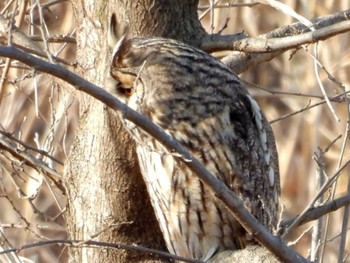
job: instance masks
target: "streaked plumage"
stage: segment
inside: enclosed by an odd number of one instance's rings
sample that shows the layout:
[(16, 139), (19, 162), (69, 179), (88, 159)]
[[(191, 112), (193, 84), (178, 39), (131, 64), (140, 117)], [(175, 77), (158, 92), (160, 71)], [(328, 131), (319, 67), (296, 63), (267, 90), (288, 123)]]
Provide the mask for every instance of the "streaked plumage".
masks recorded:
[[(277, 154), (272, 130), (254, 99), (248, 93), (237, 77), (222, 63), (208, 54), (190, 46), (170, 39), (154, 38), (122, 38), (113, 52), (113, 58), (110, 72), (112, 79), (107, 86), (108, 90), (137, 111), (146, 116), (185, 146), (201, 161), (210, 172), (224, 182), (243, 200), (245, 205), (267, 228), (271, 229), (275, 227), (278, 208), (279, 188), (279, 178)], [(157, 217), (169, 251), (181, 256), (207, 260), (220, 250), (242, 248), (252, 240), (226, 208), (210, 191), (178, 158), (176, 154), (170, 152), (154, 139), (130, 122), (123, 120), (136, 142), (140, 167)]]

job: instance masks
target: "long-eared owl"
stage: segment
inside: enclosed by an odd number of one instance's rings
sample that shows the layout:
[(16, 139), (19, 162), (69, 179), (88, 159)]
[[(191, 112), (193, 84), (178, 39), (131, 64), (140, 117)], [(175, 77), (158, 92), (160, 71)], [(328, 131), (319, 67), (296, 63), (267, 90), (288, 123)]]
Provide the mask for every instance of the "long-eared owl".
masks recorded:
[[(218, 60), (204, 52), (191, 46), (171, 39), (142, 37), (131, 38), (124, 36), (115, 42), (107, 89), (130, 107), (147, 117), (182, 144), (215, 176), (223, 182), (237, 195), (242, 199), (247, 209), (270, 230), (276, 226), (280, 187), (279, 182), (278, 160), (273, 133), (270, 126), (255, 100), (251, 97), (237, 76), (225, 65)], [(169, 251), (177, 255), (208, 261), (217, 251), (243, 248), (252, 240), (221, 201), (179, 160), (179, 156), (165, 148), (154, 138), (129, 121), (122, 120), (136, 142), (139, 163), (153, 207)], [(115, 27), (115, 17), (112, 16), (111, 33)]]

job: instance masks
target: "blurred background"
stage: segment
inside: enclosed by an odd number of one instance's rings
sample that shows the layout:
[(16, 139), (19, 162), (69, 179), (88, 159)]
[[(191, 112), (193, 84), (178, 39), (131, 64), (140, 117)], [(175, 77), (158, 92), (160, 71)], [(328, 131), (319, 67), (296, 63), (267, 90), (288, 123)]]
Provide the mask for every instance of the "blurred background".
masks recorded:
[[(316, 194), (320, 178), (320, 170), (330, 178), (350, 157), (349, 148), (346, 143), (347, 137), (347, 124), (349, 120), (349, 108), (345, 99), (331, 102), (332, 108), (325, 105), (320, 83), (330, 99), (349, 89), (350, 74), (350, 34), (346, 33), (318, 43), (318, 61), (326, 70), (319, 68), (315, 70), (315, 45), (309, 45), (297, 50), (290, 50), (270, 61), (249, 69), (240, 75), (272, 124), (279, 153), (283, 212), (282, 217), (286, 219), (298, 214), (306, 207)], [(10, 142), (9, 137), (24, 141), (25, 145), (11, 145), (20, 149), (32, 147), (43, 151), (32, 151), (37, 159), (49, 164), (58, 173), (54, 180), (58, 181), (78, 124), (78, 102), (74, 95), (60, 86), (64, 83), (46, 74), (42, 74), (14, 61), (9, 62), (0, 56), (0, 75), (4, 74), (8, 62), (12, 66), (7, 74), (4, 92), (0, 107), (0, 142)], [(39, 171), (0, 146), (0, 229), (12, 247), (17, 247), (40, 240), (67, 238), (64, 217), (66, 202), (64, 192)], [(208, 32), (227, 34), (243, 32), (253, 38), (280, 27), (297, 22), (294, 18), (268, 5), (258, 4), (253, 1), (203, 1), (199, 5), (198, 13), (202, 23)], [(45, 50), (65, 61), (66, 67), (73, 69), (75, 61), (75, 23), (70, 2), (66, 1), (33, 1), (29, 3), (20, 29)], [(349, 0), (283, 0), (282, 2), (307, 19), (324, 16), (350, 8)], [(67, 262), (67, 250), (64, 246), (50, 245), (23, 250), (19, 253), (23, 262)], [(343, 208), (330, 215), (323, 262), (337, 262), (343, 213)], [(312, 232), (311, 223), (298, 228), (289, 236), (289, 240), (297, 250), (305, 256), (309, 254)], [(346, 168), (340, 176), (334, 191), (334, 198), (347, 194), (350, 167)], [(15, 6), (15, 1), (5, 0), (0, 2), (0, 14), (6, 18), (10, 18)], [(325, 201), (330, 200), (333, 194), (332, 188), (324, 196)], [(0, 45), (7, 45), (7, 38), (0, 35)], [(9, 245), (0, 237), (0, 245), (4, 248)], [(326, 217), (324, 217), (322, 233), (325, 233)], [(349, 240), (346, 245), (346, 254), (350, 253)], [(40, 41), (42, 35), (46, 36), (47, 42)], [(45, 155), (44, 151), (49, 153), (55, 160)]]

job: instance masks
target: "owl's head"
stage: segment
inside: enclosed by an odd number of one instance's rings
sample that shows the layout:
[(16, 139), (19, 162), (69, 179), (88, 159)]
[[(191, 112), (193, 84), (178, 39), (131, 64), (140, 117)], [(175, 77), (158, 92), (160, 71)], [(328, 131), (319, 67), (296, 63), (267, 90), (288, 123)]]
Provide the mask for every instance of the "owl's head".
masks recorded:
[[(111, 56), (111, 64), (110, 64), (108, 80), (106, 82), (106, 90), (135, 110), (137, 110), (143, 105), (145, 92), (144, 87), (145, 89), (144, 83), (150, 79), (148, 72), (148, 70), (151, 66), (162, 64), (162, 56), (160, 56), (161, 45), (150, 45), (148, 41), (153, 39), (156, 43), (159, 39), (157, 38), (131, 37), (127, 28), (117, 23), (116, 15), (112, 14), (109, 27), (108, 43), (112, 51)], [(147, 85), (153, 89), (156, 89), (155, 85)]]
[(109, 71), (109, 75), (106, 79), (105, 84), (105, 89), (113, 95), (122, 101), (127, 104), (135, 97), (135, 90), (137, 86), (136, 80), (137, 76), (132, 70), (130, 70), (127, 62), (123, 62), (125, 57), (128, 53), (130, 42), (126, 28), (124, 28), (117, 24), (116, 15), (113, 13), (111, 17), (109, 28), (108, 41), (109, 46), (112, 51), (112, 57)]
[(109, 46), (112, 50), (112, 67), (123, 68), (140, 68), (146, 59), (149, 62), (156, 62), (157, 55), (155, 54), (159, 53), (159, 48), (155, 46), (151, 46), (143, 41), (147, 38), (139, 37), (132, 37), (129, 31), (128, 27), (126, 27), (117, 23), (116, 15), (113, 13), (111, 17), (109, 27), (108, 42)]

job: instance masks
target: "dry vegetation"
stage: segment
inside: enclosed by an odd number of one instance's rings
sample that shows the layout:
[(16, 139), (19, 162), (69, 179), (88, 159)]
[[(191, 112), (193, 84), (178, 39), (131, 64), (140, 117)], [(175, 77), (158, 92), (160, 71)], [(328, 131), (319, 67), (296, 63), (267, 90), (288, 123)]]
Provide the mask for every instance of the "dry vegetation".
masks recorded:
[[(340, 94), (349, 89), (350, 77), (350, 34), (344, 34), (332, 38), (318, 44), (318, 61), (327, 71), (319, 68), (315, 72), (315, 45), (305, 46), (296, 50), (288, 51), (271, 61), (250, 69), (241, 75), (273, 125), (279, 152), (282, 192), (282, 201), (284, 208), (283, 218), (289, 218), (301, 212), (315, 196), (318, 184), (323, 177), (319, 178), (320, 170), (330, 177), (345, 163), (350, 159), (349, 147), (347, 141), (347, 123), (349, 119), (349, 112), (346, 99), (331, 102), (335, 115), (325, 103), (308, 109), (308, 106), (324, 101), (317, 73), (329, 98)], [(57, 182), (63, 168), (62, 164), (67, 156), (78, 121), (78, 112), (77, 101), (70, 92), (61, 88), (61, 82), (54, 78), (34, 71), (15, 61), (10, 61), (11, 69), (5, 74), (7, 58), (0, 58), (0, 75), (6, 78), (0, 109), (0, 198), (0, 245), (5, 248), (17, 247), (40, 240), (63, 239), (67, 237), (64, 217), (66, 202), (64, 194), (42, 169), (34, 168), (25, 161), (25, 156), (29, 154), (37, 159), (37, 164), (41, 161), (48, 163), (49, 167), (57, 171)], [(296, 22), (292, 17), (267, 5), (216, 8), (214, 12), (205, 12), (208, 1), (201, 1), (199, 14), (203, 16), (202, 21), (208, 32), (218, 32), (223, 30), (223, 34), (231, 34), (242, 31), (252, 37), (268, 32), (276, 28)], [(37, 1), (29, 1), (20, 29), (33, 39), (40, 39), (43, 35), (49, 40), (56, 36), (74, 36), (74, 20), (70, 3), (62, 1), (54, 5), (45, 6), (46, 1)], [(348, 9), (350, 5), (349, 0), (285, 0), (284, 3), (306, 18), (318, 17)], [(340, 236), (343, 220), (344, 208), (330, 214), (324, 254), (324, 262), (336, 262), (340, 244)], [(46, 245), (20, 251), (19, 255), (37, 262), (67, 262), (66, 246)], [(65, 60), (68, 68), (73, 67), (75, 50), (74, 41), (37, 42), (45, 52)], [(304, 257), (308, 255), (311, 245), (312, 223), (299, 227), (289, 237), (290, 242), (300, 238), (294, 246)], [(339, 179), (333, 196), (332, 187), (324, 196), (325, 201), (348, 194), (349, 168), (345, 168)], [(0, 2), (0, 14), (10, 20), (16, 1), (6, 0)], [(0, 34), (0, 44), (5, 46), (8, 40), (6, 36)], [(327, 217), (323, 217), (322, 233), (326, 233), (325, 229)], [(350, 251), (349, 240), (344, 248), (347, 255)], [(18, 149), (12, 152), (5, 148), (5, 143), (11, 144), (9, 148)], [(52, 159), (38, 150), (43, 150), (58, 160)], [(12, 139), (18, 139), (27, 144), (21, 145)], [(4, 256), (0, 256), (0, 261), (6, 262)], [(41, 8), (44, 21), (40, 20)], [(294, 116), (283, 117), (295, 112)], [(215, 1), (223, 5), (225, 1)], [(226, 1), (234, 4), (239, 1)], [(9, 243), (3, 242), (4, 237)]]

